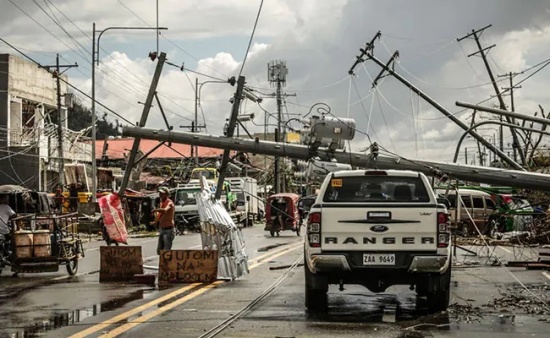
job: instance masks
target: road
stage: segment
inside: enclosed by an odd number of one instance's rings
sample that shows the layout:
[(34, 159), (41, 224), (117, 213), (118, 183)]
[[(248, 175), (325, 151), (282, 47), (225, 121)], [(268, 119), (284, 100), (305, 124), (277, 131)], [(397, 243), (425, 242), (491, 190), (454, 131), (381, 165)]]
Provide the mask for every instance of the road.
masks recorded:
[[(550, 327), (550, 313), (547, 305), (550, 274), (542, 271), (501, 267), (493, 257), (503, 260), (526, 260), (535, 256), (537, 252), (500, 246), (482, 250), (478, 247), (458, 248), (452, 275), (452, 304), (447, 312), (434, 315), (427, 314), (422, 303), (417, 304), (414, 293), (405, 286), (392, 287), (382, 294), (374, 294), (359, 286), (346, 285), (344, 291), (339, 291), (337, 286), (331, 286), (329, 293), (329, 311), (325, 314), (309, 315), (304, 307), (304, 275), (302, 266), (291, 267), (301, 262), (301, 239), (292, 233), (284, 231), (279, 238), (270, 238), (259, 224), (243, 230), (250, 261), (250, 274), (233, 282), (220, 281), (207, 285), (175, 285), (165, 289), (134, 284), (98, 283), (99, 249), (101, 242), (86, 243), (86, 257), (82, 260), (78, 277), (67, 278), (64, 269), (58, 273), (42, 274), (24, 274), (14, 279), (5, 271), (0, 278), (0, 337), (31, 337), (35, 336), (58, 337), (160, 337), (164, 336), (199, 337), (228, 319), (232, 320), (218, 336), (223, 337), (505, 337), (546, 337)], [(147, 267), (158, 266), (158, 258), (155, 254), (156, 238), (131, 239), (130, 245), (142, 245)], [(197, 249), (200, 244), (199, 236), (194, 234), (176, 237), (174, 249)], [(463, 248), (476, 252), (479, 256), (472, 256)]]

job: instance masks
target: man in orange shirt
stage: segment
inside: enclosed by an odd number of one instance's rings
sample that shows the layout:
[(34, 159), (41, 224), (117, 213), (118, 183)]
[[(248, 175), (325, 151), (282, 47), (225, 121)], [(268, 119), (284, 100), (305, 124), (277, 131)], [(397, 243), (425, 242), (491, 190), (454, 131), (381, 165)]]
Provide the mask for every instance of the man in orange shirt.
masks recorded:
[(175, 221), (174, 223), (175, 207), (173, 201), (169, 197), (169, 189), (166, 187), (160, 187), (158, 190), (160, 198), (160, 207), (153, 210), (154, 213), (158, 213), (159, 238), (157, 250), (157, 254), (160, 254), (160, 250), (171, 250), (173, 241), (175, 236)]

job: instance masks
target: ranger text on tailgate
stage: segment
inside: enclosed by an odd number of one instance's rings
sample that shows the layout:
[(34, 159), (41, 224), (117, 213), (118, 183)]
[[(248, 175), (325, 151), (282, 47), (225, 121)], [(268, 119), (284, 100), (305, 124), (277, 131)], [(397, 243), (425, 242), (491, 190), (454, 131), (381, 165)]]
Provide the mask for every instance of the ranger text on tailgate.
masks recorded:
[(383, 292), (392, 285), (410, 285), (415, 288), (418, 297), (425, 297), (430, 311), (443, 311), (449, 306), (451, 269), (451, 255), (448, 211), (444, 204), (439, 204), (426, 176), (419, 172), (388, 170), (357, 170), (336, 172), (327, 175), (308, 217), (305, 247), (305, 305), (310, 311), (326, 310), (328, 301), (327, 296), (329, 284), (339, 284), (343, 290), (343, 284), (360, 284), (375, 292)]

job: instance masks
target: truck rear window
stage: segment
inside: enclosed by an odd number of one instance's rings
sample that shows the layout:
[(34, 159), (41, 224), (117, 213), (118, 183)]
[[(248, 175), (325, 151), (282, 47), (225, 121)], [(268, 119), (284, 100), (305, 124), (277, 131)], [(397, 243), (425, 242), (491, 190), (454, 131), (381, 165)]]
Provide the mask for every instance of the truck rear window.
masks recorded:
[(376, 176), (355, 176), (353, 177), (339, 177), (331, 178), (323, 198), (323, 202), (425, 202), (429, 202), (430, 198), (421, 177)]

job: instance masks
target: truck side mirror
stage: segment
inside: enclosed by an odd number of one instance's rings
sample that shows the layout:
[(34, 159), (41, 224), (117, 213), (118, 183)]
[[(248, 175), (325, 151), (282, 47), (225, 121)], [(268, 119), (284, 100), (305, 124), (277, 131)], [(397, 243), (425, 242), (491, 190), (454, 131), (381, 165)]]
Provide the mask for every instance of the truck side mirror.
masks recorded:
[(249, 202), (250, 200), (250, 196), (246, 196), (246, 201)]

